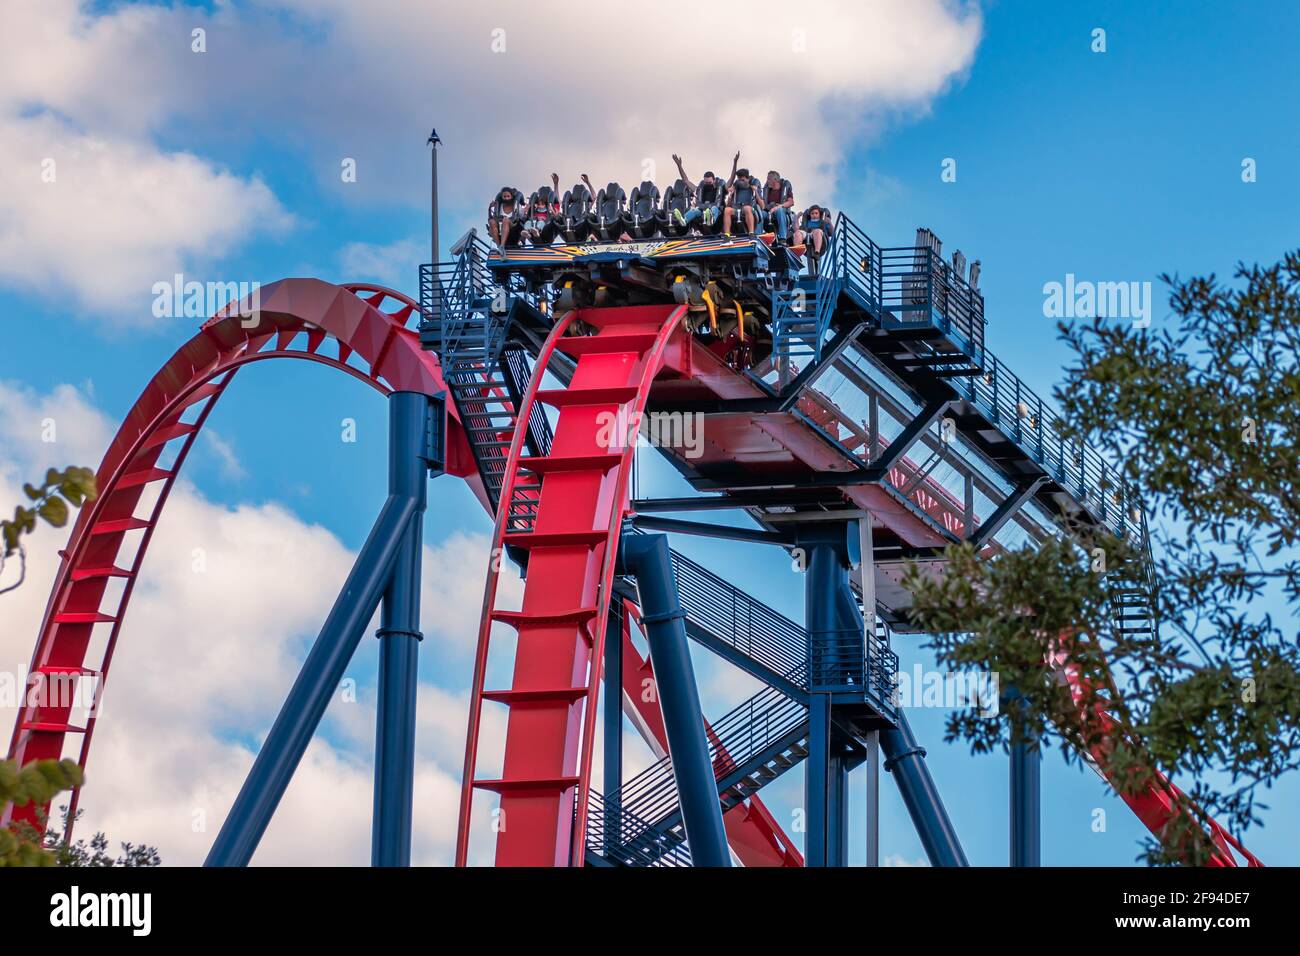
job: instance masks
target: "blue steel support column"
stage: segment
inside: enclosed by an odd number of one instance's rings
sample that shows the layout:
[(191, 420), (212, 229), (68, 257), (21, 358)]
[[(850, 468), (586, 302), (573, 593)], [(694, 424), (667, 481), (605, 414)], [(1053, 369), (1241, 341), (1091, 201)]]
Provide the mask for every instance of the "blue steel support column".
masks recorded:
[(730, 858), (717, 787), (703, 725), (703, 718), (680, 603), (667, 540), (663, 534), (623, 533), (620, 542), (620, 558), (624, 568), (636, 577), (646, 635), (689, 849), (694, 866), (730, 867)]
[(903, 711), (899, 708), (896, 728), (880, 731), (880, 745), (887, 758), (884, 764), (886, 771), (892, 772), (931, 864), (935, 866), (969, 866), (968, 862), (924, 761), (925, 751), (919, 746)]
[(419, 630), (423, 515), (427, 502), (430, 399), (422, 393), (396, 391), (390, 395), (389, 464), (389, 496), (414, 500), (415, 510), (394, 563), (392, 576), (384, 597), (381, 627), (377, 634), (380, 642), (374, 800), (372, 823), (372, 866), (409, 866), (413, 795), (418, 648), (423, 636)]
[(829, 763), (828, 794), (828, 815), (827, 866), (842, 868), (848, 866), (848, 775), (852, 765), (850, 753), (833, 729), (831, 739), (832, 751)]
[(1041, 867), (1041, 750), (1032, 736), (1023, 734), (1017, 727), (1016, 712), (1023, 707), (1023, 700), (1013, 688), (1006, 696), (1012, 724), (1010, 751), (1010, 862), (1013, 867)]
[(619, 807), (617, 802), (622, 780), (622, 696), (623, 642), (626, 614), (621, 599), (615, 599), (616, 607), (611, 609), (606, 636), (604, 662), (604, 749), (605, 835), (606, 848), (617, 847), (619, 840)]
[(806, 760), (805, 795), (807, 820), (805, 856), (807, 866), (833, 866), (844, 857), (847, 848), (841, 846), (846, 835), (837, 825), (845, 809), (837, 802), (845, 790), (838, 778), (844, 773), (842, 762), (833, 759), (832, 694), (826, 691), (818, 692), (817, 687), (833, 677), (842, 651), (837, 640), (841, 626), (838, 606), (841, 580), (847, 578), (847, 567), (838, 548), (831, 540), (816, 540), (806, 545), (805, 610), (808, 639), (810, 703), (809, 755)]
[(340, 681), (387, 586), (395, 559), (416, 509), (414, 499), (389, 496), (273, 725), (204, 864), (210, 866), (243, 866), (250, 860)]

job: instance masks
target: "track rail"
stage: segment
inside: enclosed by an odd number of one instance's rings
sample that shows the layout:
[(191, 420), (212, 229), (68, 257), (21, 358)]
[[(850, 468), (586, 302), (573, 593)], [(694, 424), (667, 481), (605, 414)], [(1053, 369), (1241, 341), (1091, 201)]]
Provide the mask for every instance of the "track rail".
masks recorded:
[[(496, 859), (498, 865), (582, 865), (600, 668), (611, 600), (620, 526), (626, 509), (635, 442), (628, 439), (628, 424), (639, 420), (673, 334), (681, 335), (684, 305), (572, 310), (554, 326), (537, 359), (536, 369), (545, 369), (556, 348), (578, 359), (567, 389), (542, 392), (543, 374), (534, 374), (517, 412), (520, 421), (527, 421), (538, 401), (559, 409), (553, 443), (546, 456), (525, 456), (524, 429), (516, 429), (501, 491), (475, 661), (456, 851), (456, 865), (467, 864), (474, 790), (490, 790), (500, 795)], [(496, 779), (475, 778), (483, 701), (503, 702), (509, 709), (502, 776)], [(511, 688), (484, 689), (491, 634), (496, 621), (514, 627), (518, 635)], [(526, 550), (528, 567), (521, 610), (505, 609), (498, 604), (499, 561), (507, 545)], [(596, 332), (588, 336), (567, 335), (578, 319)]]
[[(1153, 769), (1154, 778), (1139, 792), (1127, 792), (1120, 784), (1111, 759), (1119, 739), (1126, 738), (1140, 749), (1140, 741), (1110, 714), (1091, 691), (1090, 683), (1070, 657), (1069, 650), (1074, 636), (1063, 636), (1051, 655), (1051, 663), (1064, 680), (1078, 709), (1082, 740), (1072, 728), (1062, 727), (1061, 731), (1076, 741), (1076, 747), (1092, 767), (1115, 791), (1152, 834), (1162, 839), (1169, 824), (1179, 814), (1188, 812), (1184, 805), (1187, 798), (1177, 786), (1157, 769)], [(1207, 864), (1212, 867), (1235, 867), (1239, 865), (1234, 849), (1248, 867), (1263, 867), (1263, 863), (1217, 821), (1207, 817), (1202, 821), (1196, 821), (1215, 848)], [(1116, 693), (1112, 684), (1107, 695), (1114, 699)]]

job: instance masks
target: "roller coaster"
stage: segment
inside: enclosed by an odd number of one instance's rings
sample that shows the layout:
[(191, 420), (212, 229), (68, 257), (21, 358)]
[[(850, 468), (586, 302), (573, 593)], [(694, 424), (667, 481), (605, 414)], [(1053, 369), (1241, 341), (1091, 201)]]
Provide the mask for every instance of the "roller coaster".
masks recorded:
[[(235, 301), (204, 323), (144, 388), (99, 465), (99, 498), (77, 516), (38, 634), (29, 679), (42, 691), (17, 715), (9, 755), (21, 762), (68, 756), (86, 766), (102, 696), (136, 582), (170, 492), (209, 414), (246, 364), (292, 358), (324, 364), (371, 385), (390, 402), (389, 495), (206, 860), (213, 867), (248, 864), (375, 611), (381, 614), (372, 864), (410, 864), (421, 536), (430, 474), (463, 478), (494, 522), (473, 672), (455, 861), (538, 866), (842, 866), (848, 864), (848, 772), (867, 768), (869, 864), (875, 865), (879, 766), (891, 774), (932, 865), (968, 863), (897, 694), (896, 635), (916, 632), (903, 570), (911, 563), (942, 574), (945, 546), (969, 541), (986, 556), (1055, 534), (1062, 516), (1126, 539), (1144, 559), (1110, 571), (1115, 628), (1155, 629), (1147, 524), (1140, 497), (1096, 450), (1061, 438), (1053, 411), (985, 348), (984, 296), (928, 237), (908, 247), (882, 247), (841, 213), (814, 276), (803, 274), (803, 251), (762, 237), (687, 236), (500, 249), (467, 232), (446, 260), (420, 266), (418, 300), (386, 287), (289, 278), (262, 288), (257, 308)], [(668, 545), (668, 533), (710, 536), (790, 551), (803, 566), (805, 620), (795, 621)], [(1040, 864), (1039, 751), (1024, 740), (1011, 748), (1011, 864)], [(692, 668), (692, 642), (755, 678), (763, 689), (725, 714), (705, 717)], [(762, 788), (803, 764), (804, 842), (800, 848), (761, 799)], [(655, 415), (699, 415), (705, 440), (695, 447), (638, 447), (634, 430)], [(696, 492), (676, 499), (637, 495), (636, 455), (661, 454)], [(1123, 799), (1156, 836), (1178, 811), (1178, 788), (1160, 775), (1147, 790)], [(1228, 831), (1208, 822), (1214, 866), (1261, 865)], [(639, 773), (624, 774), (624, 725), (641, 734), (657, 760)], [(1108, 746), (1127, 730), (1098, 713), (1108, 733), (1083, 756), (1104, 776)], [(1063, 652), (1052, 663), (1083, 709), (1092, 708), (1077, 670)], [(504, 709), (502, 757), (487, 756), (484, 714)], [(523, 574), (522, 601), (513, 607), (497, 584), (503, 567)], [(72, 682), (94, 686), (94, 700), (81, 707), (54, 691)], [(49, 807), (6, 807), (0, 823), (40, 819)], [(677, 515), (748, 515), (752, 528)], [(609, 420), (633, 423), (624, 440), (609, 440)]]

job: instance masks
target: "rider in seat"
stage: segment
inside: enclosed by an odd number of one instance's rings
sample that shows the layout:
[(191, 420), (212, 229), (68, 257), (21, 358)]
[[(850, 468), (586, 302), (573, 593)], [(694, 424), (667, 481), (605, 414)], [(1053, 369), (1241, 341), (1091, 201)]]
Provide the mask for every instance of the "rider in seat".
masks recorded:
[(662, 207), (658, 214), (659, 230), (666, 236), (684, 236), (688, 231), (688, 216), (694, 211), (693, 204), (694, 193), (688, 182), (683, 178), (679, 178), (664, 191)]
[(794, 232), (793, 245), (805, 244), (809, 266), (809, 274), (813, 276), (819, 275), (820, 258), (827, 247), (833, 229), (828, 210), (818, 205), (814, 204), (802, 213)]
[(534, 246), (544, 246), (552, 244), (559, 233), (561, 226), (561, 208), (558, 197), (558, 188), (559, 178), (557, 173), (552, 173), (552, 186), (540, 186), (530, 197), (524, 223), (524, 236)]
[(723, 235), (731, 237), (733, 222), (743, 221), (746, 233), (755, 236), (764, 219), (761, 204), (760, 185), (756, 179), (750, 176), (748, 169), (739, 169), (736, 174), (727, 194), (726, 206), (723, 219)]
[(774, 234), (774, 244), (780, 245), (790, 241), (794, 202), (792, 186), (789, 180), (783, 179), (777, 171), (771, 170), (767, 175), (761, 199), (761, 204), (766, 214), (766, 225)]
[(739, 155), (739, 151), (733, 159), (732, 175), (726, 185), (710, 171), (706, 171), (698, 184), (692, 183), (686, 173), (680, 155), (672, 155), (681, 179), (693, 199), (693, 204), (677, 212), (670, 209), (668, 213), (674, 223), (684, 231), (697, 224), (702, 235), (714, 235), (721, 229), (726, 194), (731, 181), (735, 178)]
[(523, 194), (518, 188), (505, 186), (495, 195), (488, 208), (487, 227), (493, 242), (500, 248), (520, 246), (523, 236), (525, 204)]
[(630, 232), (634, 237), (644, 239), (653, 238), (659, 230), (658, 208), (660, 197), (659, 189), (652, 181), (646, 180), (633, 188), (630, 201), (630, 211), (632, 222)]

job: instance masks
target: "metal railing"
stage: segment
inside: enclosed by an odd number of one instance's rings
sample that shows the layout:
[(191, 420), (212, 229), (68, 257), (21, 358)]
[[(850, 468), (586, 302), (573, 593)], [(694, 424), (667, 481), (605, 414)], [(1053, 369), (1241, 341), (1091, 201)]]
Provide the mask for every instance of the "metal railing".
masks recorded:
[(468, 315), (474, 302), (493, 290), (494, 280), (486, 265), (490, 247), (478, 237), (476, 231), (471, 229), (451, 248), (452, 260), (419, 265), (419, 300), (425, 328), (442, 328), (446, 318)]
[[(523, 348), (508, 348), (502, 356), (511, 388), (511, 396), (517, 409), (520, 405), (533, 373), (532, 362)], [(529, 412), (527, 441), (530, 454), (537, 456), (549, 455), (553, 438), (552, 427), (541, 402), (534, 402)]]
[(954, 387), (1059, 484), (1066, 489), (1106, 528), (1140, 546), (1145, 542), (1143, 508), (1140, 498), (1124, 480), (1122, 475), (1089, 446), (1077, 441), (1067, 441), (1061, 437), (1065, 429), (1064, 420), (1002, 363), (988, 354), (982, 374), (954, 382)]
[(849, 692), (861, 693), (872, 698), (872, 702), (886, 715), (893, 713), (892, 696), (898, 670), (898, 655), (890, 648), (887, 625), (877, 617), (875, 634), (867, 641), (861, 628), (839, 629), (822, 633), (820, 640), (814, 641), (810, 648), (810, 674), (809, 689), (814, 691)]
[(875, 615), (875, 628), (867, 643), (867, 665), (866, 682), (869, 693), (874, 693), (878, 704), (884, 713), (891, 714), (895, 712), (895, 693), (898, 679), (899, 659), (897, 653), (892, 650), (890, 632), (887, 623)]
[(671, 557), (680, 599), (688, 620), (756, 662), (801, 686), (800, 671), (806, 660), (806, 634), (801, 626), (680, 553), (673, 551)]
[(857, 293), (868, 305), (869, 310), (878, 315), (880, 304), (884, 299), (883, 276), (883, 250), (844, 214), (840, 213), (837, 217), (829, 249), (830, 273), (839, 279), (844, 287)]
[(810, 640), (809, 651), (809, 684), (812, 691), (864, 690), (866, 666), (866, 649), (862, 629), (837, 629), (821, 632)]
[(586, 849), (613, 863), (628, 866), (686, 867), (692, 865), (689, 850), (684, 843), (654, 829), (648, 822), (627, 810), (607, 803), (600, 795), (593, 791), (589, 794), (585, 841)]
[(985, 321), (982, 298), (930, 247), (898, 247), (881, 249), (880, 308), (903, 325), (926, 324), (943, 332), (973, 364), (983, 367)]

